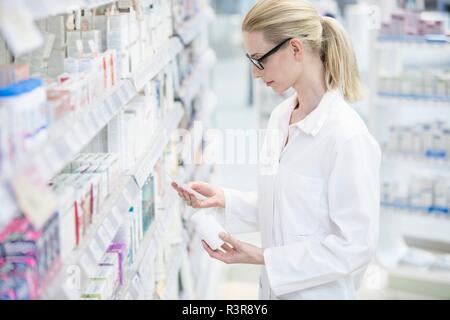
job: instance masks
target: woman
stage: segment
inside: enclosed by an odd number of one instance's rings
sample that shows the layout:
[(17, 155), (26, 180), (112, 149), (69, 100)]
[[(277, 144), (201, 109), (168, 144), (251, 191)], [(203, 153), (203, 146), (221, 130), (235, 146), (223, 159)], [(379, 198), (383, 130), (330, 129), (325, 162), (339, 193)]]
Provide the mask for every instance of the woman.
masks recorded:
[(248, 57), (253, 64), (252, 75), (262, 80), (276, 92), (281, 93), (292, 87), (296, 93), (274, 109), (268, 123), (268, 129), (262, 149), (257, 193), (246, 193), (230, 189), (225, 189), (201, 182), (191, 182), (190, 187), (208, 198), (202, 201), (176, 184), (171, 184), (189, 205), (196, 208), (218, 207), (224, 209), (226, 231), (233, 233), (261, 231), (263, 249), (237, 240), (228, 234), (220, 234), (225, 243), (220, 250), (212, 251), (204, 241), (203, 246), (210, 256), (226, 263), (246, 263), (263, 265), (260, 295), (262, 299), (355, 299), (365, 271), (373, 256), (378, 234), (380, 148), (357, 113), (346, 103), (358, 100), (361, 96), (361, 87), (354, 53), (345, 31), (333, 18), (320, 16), (310, 3), (300, 0), (260, 0), (247, 14), (242, 25), (244, 45)]

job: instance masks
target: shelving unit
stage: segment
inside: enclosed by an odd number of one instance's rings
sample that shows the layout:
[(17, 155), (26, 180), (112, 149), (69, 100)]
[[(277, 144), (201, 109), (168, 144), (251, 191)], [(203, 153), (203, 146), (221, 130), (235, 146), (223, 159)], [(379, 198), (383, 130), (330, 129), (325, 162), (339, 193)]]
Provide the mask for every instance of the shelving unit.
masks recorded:
[(175, 192), (169, 192), (164, 202), (164, 209), (159, 211), (158, 217), (151, 227), (142, 241), (134, 262), (125, 276), (124, 284), (116, 294), (117, 300), (122, 300), (129, 289), (133, 279), (141, 268), (143, 261), (150, 262), (148, 261), (153, 261), (158, 250), (159, 244), (166, 233), (168, 225), (173, 218), (173, 207), (179, 201)]
[(431, 170), (440, 171), (445, 171), (449, 172), (450, 168), (450, 161), (442, 159), (438, 159), (428, 158), (421, 156), (407, 154), (384, 151), (383, 154), (383, 160), (387, 163), (395, 163), (400, 164), (411, 163), (418, 166)]
[[(67, 13), (81, 9), (90, 9), (101, 6), (111, 4), (117, 1), (111, 0), (70, 0), (66, 1), (50, 0), (35, 1), (31, 0), (19, 0), (19, 4), (22, 10), (26, 10), (29, 15), (35, 20), (43, 19), (52, 16)], [(0, 2), (7, 2), (7, 0), (1, 0)]]
[[(62, 267), (58, 275), (46, 291), (43, 297), (47, 299), (60, 297), (61, 292), (58, 292), (61, 288), (65, 280), (65, 273), (67, 269), (81, 263), (81, 259), (88, 256), (91, 252), (89, 246), (99, 233), (100, 228), (104, 228), (105, 223), (110, 220), (112, 214), (118, 223), (113, 223), (115, 232), (110, 241), (118, 231), (121, 223), (124, 219), (123, 215), (118, 214), (119, 210), (114, 210), (120, 206), (125, 207), (130, 205), (128, 193), (131, 188), (130, 194), (138, 192), (138, 187), (143, 186), (140, 176), (147, 176), (152, 171), (157, 159), (161, 156), (163, 149), (167, 143), (167, 136), (176, 129), (183, 113), (182, 108), (178, 105), (162, 125), (158, 128), (156, 137), (153, 143), (150, 144), (150, 148), (142, 160), (136, 165), (136, 169), (122, 175), (113, 193), (109, 195), (102, 207), (102, 212), (97, 223), (91, 226), (91, 230), (83, 241), (82, 245), (73, 252)], [(167, 224), (164, 218), (162, 221), (157, 221), (152, 230), (149, 230), (143, 243), (144, 247), (148, 246), (148, 242), (154, 242), (155, 238), (163, 232), (158, 229)], [(96, 256), (96, 261), (90, 264), (96, 265), (101, 257)], [(168, 203), (175, 203), (173, 194)], [(142, 254), (138, 260), (142, 261)], [(85, 271), (90, 271), (87, 267)], [(134, 179), (138, 182), (137, 186)], [(169, 208), (168, 213), (171, 213)], [(139, 267), (140, 261), (137, 265)]]
[[(106, 198), (101, 204), (99, 212), (88, 227), (80, 243), (74, 251), (52, 271), (42, 288), (39, 299), (79, 299), (87, 278), (93, 274), (108, 246), (123, 226), (128, 210), (132, 205), (133, 196), (140, 193), (149, 175), (154, 172), (156, 163), (161, 159), (174, 132), (180, 125), (194, 99), (201, 95), (205, 95), (204, 104), (196, 120), (207, 122), (216, 105), (214, 94), (209, 91), (203, 92), (205, 78), (216, 61), (215, 53), (208, 48), (199, 58), (191, 74), (174, 93), (176, 99), (173, 105), (154, 128), (149, 128), (148, 138), (151, 142), (132, 168), (121, 172)], [(212, 9), (207, 5), (197, 14), (181, 25), (163, 45), (128, 76), (120, 79), (115, 87), (78, 114), (67, 116), (52, 125), (48, 131), (48, 137), (33, 149), (20, 157), (11, 170), (0, 173), (0, 181), (2, 185), (33, 172), (40, 181), (48, 182), (64, 168), (114, 121), (122, 121), (120, 117), (127, 104), (170, 64), (176, 62), (178, 55), (184, 51), (186, 46), (206, 31), (214, 16)], [(111, 298), (125, 300), (137, 277), (142, 281), (149, 278), (147, 266), (153, 263), (163, 241), (167, 236), (170, 224), (181, 217), (178, 212), (179, 200), (178, 195), (169, 187), (161, 204), (156, 210), (156, 217), (141, 240), (133, 262), (124, 275), (124, 283)], [(95, 0), (75, 0), (67, 1), (45, 0), (38, 1), (22, 0), (18, 4), (34, 21), (83, 9), (90, 9), (115, 3), (117, 1)], [(183, 256), (187, 254), (188, 239), (182, 243), (178, 244), (173, 249), (172, 259), (167, 266), (167, 283), (163, 299), (170, 298), (176, 283)], [(198, 151), (202, 142), (200, 138), (195, 147)], [(194, 167), (186, 179), (194, 174)], [(6, 1), (0, 0), (0, 5), (4, 5)], [(208, 178), (207, 174), (203, 172), (203, 178)]]
[[(445, 121), (450, 119), (450, 96), (441, 96), (383, 92), (379, 88), (379, 76), (383, 69), (383, 55), (389, 64), (386, 68), (397, 70), (402, 69), (404, 65), (413, 66), (436, 67), (450, 62), (450, 42), (445, 42), (386, 37), (379, 37), (374, 33), (371, 40), (370, 75), (369, 128), (382, 146), (387, 144), (389, 126), (411, 126), (417, 123), (427, 123), (438, 120)], [(444, 253), (450, 244), (450, 217), (446, 214), (415, 211), (405, 208), (401, 209), (383, 205), (381, 209), (380, 230), (380, 243), (377, 255), (377, 263), (388, 273), (389, 287), (406, 291), (418, 292), (418, 288), (424, 289), (420, 293), (443, 297), (450, 292), (450, 272), (437, 272), (397, 264), (407, 248), (417, 248)], [(411, 178), (418, 174), (425, 174), (429, 177), (441, 176), (450, 173), (449, 160), (429, 157), (423, 155), (391, 150), (384, 148), (383, 153), (382, 179), (394, 180), (408, 184)], [(421, 60), (415, 59), (420, 54)], [(387, 57), (393, 57), (389, 62)]]
[(216, 57), (214, 52), (210, 49), (204, 53), (200, 59), (195, 66), (193, 74), (187, 79), (184, 82), (177, 95), (184, 105), (190, 105), (194, 97), (198, 94), (200, 87), (201, 81), (207, 71), (210, 67), (216, 63)]
[(3, 175), (3, 179), (8, 179), (10, 180), (27, 172), (34, 171), (46, 182), (57, 173), (99, 133), (101, 129), (110, 122), (112, 118), (118, 114), (123, 106), (130, 101), (136, 93), (128, 80), (122, 80), (119, 85), (99, 101), (95, 102), (79, 115), (71, 115), (58, 122), (50, 130), (48, 139), (39, 145), (33, 150), (22, 156), (20, 160), (16, 163), (12, 171)]

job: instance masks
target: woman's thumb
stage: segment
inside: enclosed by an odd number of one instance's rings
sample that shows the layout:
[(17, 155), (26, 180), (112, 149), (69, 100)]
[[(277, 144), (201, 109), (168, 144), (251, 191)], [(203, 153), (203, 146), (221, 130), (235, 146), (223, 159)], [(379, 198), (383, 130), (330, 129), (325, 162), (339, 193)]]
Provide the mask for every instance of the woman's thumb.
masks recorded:
[(188, 183), (188, 184), (193, 190), (198, 192), (203, 195), (209, 197), (214, 196), (214, 193), (212, 189), (209, 184), (203, 182), (199, 182), (196, 181)]
[(199, 207), (201, 208), (205, 208), (218, 207), (219, 205), (219, 203), (217, 199), (215, 198), (209, 198), (205, 200), (199, 202)]

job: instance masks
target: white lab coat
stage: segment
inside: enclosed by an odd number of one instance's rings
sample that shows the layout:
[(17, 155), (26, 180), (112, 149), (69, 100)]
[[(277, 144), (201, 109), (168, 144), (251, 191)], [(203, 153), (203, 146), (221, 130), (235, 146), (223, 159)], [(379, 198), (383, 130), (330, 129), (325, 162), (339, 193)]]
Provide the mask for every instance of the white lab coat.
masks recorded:
[[(260, 231), (264, 250), (265, 265), (262, 270), (260, 284), (260, 299), (355, 299), (365, 271), (373, 256), (378, 236), (379, 204), (379, 177), (381, 154), (379, 146), (355, 111), (345, 102), (339, 91), (333, 90), (326, 93), (317, 107), (303, 120), (289, 126), (290, 116), (296, 104), (297, 95), (292, 96), (275, 108), (270, 117), (267, 132), (260, 151), (258, 192), (243, 192), (232, 189), (225, 189), (224, 221), (226, 230), (231, 233)], [(283, 147), (289, 131), (289, 143)]]

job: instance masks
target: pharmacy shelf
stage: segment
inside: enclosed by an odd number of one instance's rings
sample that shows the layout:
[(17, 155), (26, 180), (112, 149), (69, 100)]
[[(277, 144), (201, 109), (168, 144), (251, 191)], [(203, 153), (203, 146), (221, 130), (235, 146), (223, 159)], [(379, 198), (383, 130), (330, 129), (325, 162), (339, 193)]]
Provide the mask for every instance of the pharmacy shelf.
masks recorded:
[(450, 42), (438, 41), (414, 40), (400, 40), (395, 37), (383, 37), (379, 38), (374, 47), (378, 50), (393, 50), (397, 49), (406, 50), (450, 50)]
[(378, 264), (388, 276), (388, 287), (393, 289), (400, 290), (403, 292), (408, 291), (422, 296), (447, 299), (450, 299), (450, 272), (442, 270), (435, 270), (401, 264), (391, 265), (386, 265), (382, 263)]
[[(28, 13), (32, 15), (33, 19), (36, 20), (43, 19), (52, 16), (71, 12), (76, 10), (83, 9), (90, 9), (101, 6), (110, 4), (115, 2), (118, 0), (71, 0), (67, 1), (55, 0), (42, 0), (38, 1), (34, 0), (21, 0), (19, 3), (23, 5), (23, 9), (28, 11)], [(1, 0), (6, 2), (7, 0)]]
[(429, 270), (417, 268), (410, 266), (405, 266), (401, 266), (391, 267), (384, 267), (385, 270), (392, 276), (411, 279), (428, 282), (432, 282), (441, 284), (450, 285), (450, 272)]
[(167, 300), (172, 298), (169, 295), (176, 284), (178, 280), (178, 273), (181, 267), (184, 255), (187, 249), (187, 242), (182, 242), (184, 243), (177, 244), (175, 249), (174, 247), (173, 252), (167, 272), (166, 281), (166, 286), (162, 295), (161, 300)]
[(195, 16), (182, 24), (182, 25), (176, 28), (175, 34), (179, 36), (183, 44), (186, 45), (196, 38), (200, 33), (206, 29), (208, 24), (213, 21), (215, 15), (211, 7), (208, 6)]
[(404, 236), (409, 236), (420, 239), (442, 243), (450, 244), (450, 216), (441, 214), (432, 214), (407, 210), (383, 207), (381, 211), (381, 217), (383, 221), (389, 224), (389, 228), (395, 229), (397, 234)]
[(216, 262), (206, 254), (200, 257), (204, 259), (203, 271), (198, 279), (194, 289), (195, 295), (197, 299), (201, 300), (205, 300), (210, 299), (209, 294), (210, 287), (211, 285), (212, 277), (217, 266)]
[(389, 95), (378, 95), (374, 102), (377, 107), (388, 108), (418, 108), (416, 107), (431, 109), (438, 109), (443, 110), (447, 109), (450, 110), (450, 98), (448, 101), (442, 100), (411, 98)]
[(188, 165), (189, 169), (187, 171), (186, 177), (188, 180), (191, 176), (195, 168), (195, 164), (187, 164), (193, 161), (197, 152), (199, 152), (202, 145), (203, 138), (203, 134), (196, 134), (195, 126), (195, 122), (200, 122), (201, 124), (200, 129), (205, 130), (209, 125), (211, 116), (217, 107), (217, 102), (216, 95), (211, 91), (207, 93), (206, 92), (206, 96), (203, 108), (199, 111), (194, 121), (194, 126), (191, 127), (189, 131), (189, 137), (192, 137), (188, 144), (184, 146), (189, 149), (188, 156), (194, 157), (191, 159), (183, 159), (184, 163)]
[(144, 86), (147, 83), (152, 79), (166, 66), (182, 51), (183, 47), (179, 39), (174, 37), (168, 40), (152, 57), (147, 60), (130, 77), (137, 91), (141, 91)]
[[(98, 134), (103, 127), (120, 111), (121, 107), (127, 103), (135, 96), (136, 92), (141, 90), (146, 83), (157, 75), (183, 48), (178, 38), (172, 38), (153, 56), (148, 60), (131, 76), (130, 80), (122, 80), (118, 86), (100, 100), (93, 103), (87, 108), (88, 112), (84, 112), (75, 118), (71, 116), (67, 117), (50, 128), (49, 139), (43, 142), (23, 157), (8, 176), (12, 178), (26, 172), (37, 172), (41, 180), (48, 181), (57, 173)], [(39, 10), (32, 7), (37, 5), (35, 1), (27, 1), (23, 4), (35, 12), (41, 11), (38, 18), (43, 18), (46, 14), (51, 15), (73, 10), (73, 8), (88, 8), (109, 3), (115, 1), (76, 1), (64, 2), (47, 0), (43, 3), (39, 2)], [(201, 78), (204, 66), (198, 65), (196, 69), (196, 74), (186, 82), (180, 93), (184, 102), (190, 101), (199, 89), (199, 79)], [(187, 22), (183, 29), (183, 34), (195, 36), (203, 29), (198, 28), (198, 19), (209, 15), (208, 9), (191, 22)], [(214, 52), (210, 49), (203, 56), (200, 62), (204, 64), (208, 63), (208, 58), (215, 59)]]
[(397, 152), (383, 151), (383, 160), (387, 163), (392, 163), (402, 165), (406, 162), (416, 164), (427, 169), (434, 170), (450, 170), (450, 159), (445, 159), (431, 158), (418, 155)]
[(177, 34), (181, 37), (173, 37), (168, 40), (166, 44), (161, 47), (153, 56), (143, 63), (142, 67), (139, 67), (137, 71), (130, 76), (137, 91), (140, 91), (147, 82), (153, 78), (168, 64), (183, 50), (183, 43), (185, 44), (190, 42), (201, 33), (212, 20), (214, 16), (212, 9), (209, 7), (201, 13), (184, 24), (180, 33)]
[[(143, 262), (148, 263), (153, 263), (159, 247), (159, 245), (167, 233), (167, 230), (174, 216), (174, 212), (173, 207), (179, 200), (177, 193), (171, 190), (164, 201), (164, 209), (160, 210), (157, 215), (156, 221), (154, 221), (141, 242), (139, 249), (133, 264), (129, 269), (128, 273), (124, 277), (124, 284), (116, 294), (116, 299), (121, 300), (123, 299), (129, 290), (132, 283), (132, 279), (138, 274)], [(146, 276), (145, 274), (141, 274), (141, 276)]]
[[(111, 218), (118, 220), (123, 221), (123, 217), (119, 218), (114, 208), (120, 209), (118, 212), (127, 212), (127, 210), (132, 204), (129, 200), (131, 194), (136, 194), (136, 190), (132, 193), (127, 191), (132, 186), (139, 188), (136, 184), (135, 179), (130, 172), (126, 172), (119, 180), (114, 190), (102, 207), (102, 213), (99, 217), (99, 221), (90, 226), (91, 231), (88, 232), (88, 236), (83, 239), (82, 243), (67, 260), (63, 267), (60, 269), (59, 274), (46, 291), (43, 296), (44, 300), (53, 297), (57, 297), (61, 292), (61, 287), (65, 280), (66, 271), (70, 266), (74, 266), (78, 264), (83, 256), (88, 257), (91, 250), (90, 246), (97, 237), (100, 231)], [(159, 134), (150, 145), (149, 150), (136, 167), (137, 173), (144, 168), (147, 176), (152, 171), (155, 164), (161, 155), (168, 140), (167, 135), (176, 129), (183, 114), (183, 110), (179, 104), (175, 104), (173, 109), (166, 118), (163, 125), (158, 130)], [(122, 224), (113, 223), (115, 226), (113, 238)], [(101, 257), (96, 256), (97, 260), (90, 264), (96, 265)], [(106, 253), (106, 247), (104, 247), (102, 251)], [(112, 241), (112, 237), (108, 243)]]
[[(68, 298), (77, 299), (78, 291), (72, 293), (66, 286), (66, 282), (71, 273), (70, 269), (74, 267), (80, 267), (85, 274), (91, 274), (101, 258), (96, 251), (106, 252), (108, 244), (113, 240), (119, 229), (125, 217), (119, 213), (128, 211), (119, 209), (127, 208), (133, 204), (129, 200), (134, 191), (135, 185), (133, 181), (129, 176), (123, 175), (119, 179), (112, 193), (107, 198), (101, 207), (101, 212), (94, 223), (89, 226), (86, 234), (83, 238), (80, 244), (64, 262), (56, 276), (52, 280), (46, 287), (41, 297), (43, 299), (57, 299)], [(99, 248), (94, 251), (92, 250), (94, 242)], [(104, 238), (105, 232), (110, 239), (98, 240)], [(107, 224), (113, 227), (106, 227)]]
[(13, 167), (2, 179), (11, 179), (32, 172), (36, 174), (42, 181), (48, 181), (60, 171), (77, 154), (119, 113), (122, 108), (136, 93), (130, 82), (125, 80), (121, 82), (107, 94), (93, 102), (77, 115), (69, 115), (49, 128), (48, 138), (43, 141), (17, 160), (14, 169)]
[(408, 94), (394, 93), (378, 92), (377, 104), (394, 105), (423, 105), (427, 107), (445, 107), (450, 108), (450, 96), (434, 96), (414, 95)]
[(184, 80), (180, 88), (177, 93), (177, 98), (182, 100), (185, 107), (189, 106), (194, 98), (199, 92), (204, 81), (206, 74), (210, 69), (217, 61), (216, 55), (212, 49), (208, 49), (200, 58), (196, 64), (191, 74), (188, 78)]
[(173, 110), (171, 110), (169, 114), (163, 122), (156, 130), (157, 135), (149, 150), (144, 154), (138, 162), (135, 169), (133, 169), (131, 174), (134, 176), (139, 187), (143, 186), (147, 178), (163, 151), (169, 140), (171, 135), (178, 126), (184, 114), (184, 110), (179, 103), (175, 103)]

